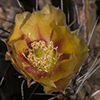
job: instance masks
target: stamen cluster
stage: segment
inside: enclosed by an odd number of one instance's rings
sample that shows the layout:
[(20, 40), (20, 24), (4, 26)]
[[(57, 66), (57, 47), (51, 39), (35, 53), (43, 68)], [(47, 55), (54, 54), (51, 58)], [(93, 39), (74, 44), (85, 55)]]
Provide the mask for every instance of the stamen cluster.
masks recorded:
[(29, 56), (25, 57), (31, 64), (31, 65), (41, 71), (46, 71), (46, 72), (50, 71), (50, 69), (56, 64), (56, 60), (57, 56), (56, 58), (57, 55), (54, 55), (54, 51), (55, 49), (57, 53), (57, 46), (56, 49), (53, 45), (53, 43), (51, 40), (50, 43), (48, 45), (42, 40), (38, 41), (40, 42), (35, 41), (34, 40), (31, 44), (32, 49), (28, 49), (29, 54), (27, 55)]

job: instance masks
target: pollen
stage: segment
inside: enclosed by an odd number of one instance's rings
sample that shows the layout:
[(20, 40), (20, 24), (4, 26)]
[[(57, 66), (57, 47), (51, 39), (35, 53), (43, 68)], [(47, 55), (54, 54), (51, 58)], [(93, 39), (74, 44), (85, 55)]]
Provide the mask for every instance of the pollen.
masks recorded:
[[(31, 44), (32, 49), (28, 49), (29, 54), (26, 56), (25, 55), (23, 52), (23, 56), (29, 61), (31, 65), (41, 71), (45, 71), (46, 72), (50, 71), (52, 67), (56, 64), (57, 60), (57, 47), (55, 47), (54, 48), (53, 43), (51, 40), (48, 44), (44, 43), (46, 42), (42, 40), (38, 42), (37, 41), (33, 41)], [(56, 51), (56, 53), (53, 52)]]

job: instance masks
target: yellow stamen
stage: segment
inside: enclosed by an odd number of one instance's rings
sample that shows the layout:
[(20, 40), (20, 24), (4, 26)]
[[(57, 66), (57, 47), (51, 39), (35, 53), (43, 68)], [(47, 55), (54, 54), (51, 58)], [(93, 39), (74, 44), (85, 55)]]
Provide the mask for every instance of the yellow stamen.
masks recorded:
[(29, 54), (28, 54), (27, 58), (23, 52), (23, 56), (30, 62), (32, 66), (36, 67), (38, 70), (43, 71), (47, 71), (45, 72), (49, 71), (50, 71), (50, 70), (56, 63), (57, 59), (57, 55), (58, 54), (54, 55), (54, 50), (55, 50), (57, 54), (57, 46), (56, 49), (53, 45), (53, 43), (51, 40), (50, 43), (48, 45), (43, 41), (42, 40), (38, 42), (36, 41), (32, 42), (31, 45), (32, 49), (28, 49)]

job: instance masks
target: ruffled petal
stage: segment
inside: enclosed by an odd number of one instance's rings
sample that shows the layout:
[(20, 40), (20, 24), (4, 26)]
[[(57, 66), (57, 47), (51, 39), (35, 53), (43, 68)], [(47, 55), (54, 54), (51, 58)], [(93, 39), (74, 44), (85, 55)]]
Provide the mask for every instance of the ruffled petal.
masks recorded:
[[(48, 71), (47, 73), (45, 72), (35, 70), (33, 67), (29, 66), (25, 66), (24, 69), (25, 67), (25, 72), (31, 76), (34, 80), (42, 84), (43, 85), (45, 85), (51, 87), (55, 87), (56, 89), (56, 86), (52, 80), (50, 80)], [(44, 75), (43, 76), (43, 74), (44, 74)], [(40, 77), (40, 75), (41, 75), (41, 76)]]
[(13, 30), (11, 32), (9, 37), (7, 41), (8, 44), (10, 44), (20, 39), (23, 39), (24, 38), (24, 34), (21, 32), (20, 28), (25, 24), (29, 17), (30, 17), (31, 13), (27, 12), (22, 13), (24, 14), (17, 14), (15, 18), (15, 26)]
[(71, 81), (74, 76), (74, 74), (70, 74), (70, 75), (64, 78), (62, 78), (59, 80), (55, 82), (54, 82), (56, 86), (56, 88), (54, 87), (50, 87), (43, 85), (45, 93), (50, 94), (53, 92), (62, 91), (64, 93), (65, 88), (69, 85)]
[(75, 74), (78, 70), (80, 66), (82, 66), (83, 63), (87, 55), (89, 50), (85, 42), (83, 42), (85, 41), (75, 35), (73, 35), (76, 45), (77, 48), (74, 50), (74, 53), (77, 58), (77, 64), (74, 70), (74, 72)]
[(75, 40), (74, 42), (73, 37), (70, 31), (67, 27), (68, 26), (57, 26), (53, 21), (51, 25), (51, 26), (54, 30), (53, 29), (53, 33), (51, 41), (53, 41), (54, 45), (54, 47), (58, 47), (57, 52), (62, 53), (70, 53), (71, 54), (76, 47)]
[(52, 32), (52, 28), (51, 30), (49, 23), (50, 25), (51, 19), (50, 21), (50, 16), (48, 15), (46, 15), (42, 13), (39, 11), (37, 12), (33, 12), (31, 16), (24, 26), (21, 28), (21, 31), (27, 36), (32, 40), (30, 41), (39, 40), (50, 41), (50, 36)]
[(27, 81), (28, 85), (29, 85), (31, 80), (32, 80), (31, 76), (24, 71), (23, 65), (21, 61), (18, 56), (16, 51), (14, 45), (10, 45), (12, 46), (8, 46), (8, 51), (7, 55), (9, 55), (13, 65), (16, 70), (23, 75), (24, 75), (24, 77)]
[(77, 63), (77, 59), (74, 54), (71, 54), (69, 59), (61, 60), (63, 61), (58, 62), (54, 68), (52, 68), (51, 73), (50, 80), (55, 81), (60, 80), (58, 79), (66, 77), (72, 73)]
[[(26, 57), (27, 53), (27, 49), (29, 49), (29, 48), (25, 40), (20, 40), (16, 42), (15, 41), (14, 45), (16, 52), (22, 63), (27, 64), (29, 63), (25, 57), (24, 58), (24, 54)], [(15, 51), (14, 50), (14, 52), (15, 52)]]
[(49, 87), (45, 85), (43, 85), (45, 93), (47, 94), (51, 94), (52, 92), (56, 92), (57, 90), (57, 89), (53, 87)]
[[(32, 40), (30, 41), (39, 40), (43, 40), (47, 42), (50, 42), (51, 39), (49, 38), (52, 37), (52, 34), (55, 29), (56, 28), (52, 27), (52, 25), (53, 23), (60, 26), (64, 26), (66, 25), (66, 21), (65, 14), (59, 9), (52, 6), (48, 4), (40, 11), (35, 12), (34, 11), (29, 19), (21, 29), (22, 32)], [(60, 37), (62, 34), (59, 32), (57, 35)]]
[(64, 91), (66, 88), (70, 83), (74, 76), (74, 74), (71, 74), (67, 76), (67, 77), (59, 79), (58, 81), (54, 82), (56, 86), (58, 91), (60, 91), (64, 92)]
[(56, 24), (56, 25), (61, 26), (66, 26), (66, 17), (64, 13), (65, 12), (61, 12), (63, 11), (58, 8), (54, 8), (56, 7), (49, 5), (51, 4), (48, 4), (40, 11), (44, 14), (49, 14), (49, 15), (51, 18)]

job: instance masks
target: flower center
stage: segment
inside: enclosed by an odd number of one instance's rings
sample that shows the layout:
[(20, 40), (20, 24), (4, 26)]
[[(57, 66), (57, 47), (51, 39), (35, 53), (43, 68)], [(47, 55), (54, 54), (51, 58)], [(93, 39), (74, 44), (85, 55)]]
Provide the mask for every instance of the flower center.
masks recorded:
[[(25, 54), (23, 54), (26, 59), (31, 63), (31, 65), (41, 71), (46, 71), (46, 72), (50, 71), (52, 67), (56, 64), (57, 60), (57, 46), (56, 49), (53, 45), (53, 43), (51, 40), (50, 43), (48, 45), (42, 40), (38, 41), (40, 42), (35, 41), (31, 43), (31, 45), (32, 49), (28, 49), (29, 54), (28, 55), (26, 58)], [(54, 51), (55, 49), (56, 53), (54, 55)]]
[(41, 49), (36, 49), (35, 52), (35, 56), (39, 58), (43, 57), (44, 55), (44, 51)]

